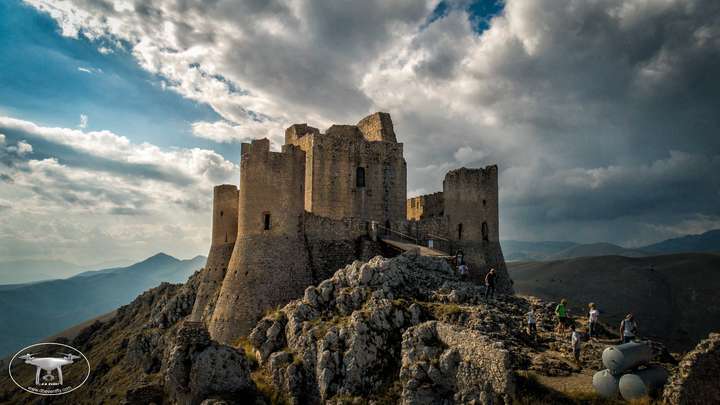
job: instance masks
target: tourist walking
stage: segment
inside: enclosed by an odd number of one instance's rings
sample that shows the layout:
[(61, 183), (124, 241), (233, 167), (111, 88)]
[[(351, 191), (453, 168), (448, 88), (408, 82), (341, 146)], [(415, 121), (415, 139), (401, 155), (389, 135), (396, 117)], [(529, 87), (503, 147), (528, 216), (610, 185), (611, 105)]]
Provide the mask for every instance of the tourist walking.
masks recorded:
[(533, 306), (531, 306), (529, 312), (526, 313), (527, 319), (527, 331), (528, 335), (536, 341), (537, 341), (537, 335), (536, 318), (535, 311)]
[(575, 325), (571, 325), (570, 328), (572, 332), (571, 337), (571, 346), (573, 353), (574, 358), (578, 366), (580, 366), (581, 339), (582, 336), (580, 332), (576, 330)]
[(632, 341), (636, 338), (638, 331), (638, 327), (637, 322), (632, 313), (626, 315), (625, 319), (621, 320), (620, 329), (620, 333), (622, 337), (622, 343), (627, 343)]
[(568, 325), (567, 310), (566, 305), (567, 307), (567, 300), (563, 298), (560, 302), (555, 308), (555, 312), (558, 321), (556, 329), (560, 331), (560, 332), (564, 332), (567, 325)]
[(597, 333), (597, 324), (599, 316), (599, 311), (596, 307), (595, 303), (590, 303), (588, 307), (589, 307), (588, 318), (588, 333), (590, 338), (596, 337)]
[(486, 274), (485, 279), (486, 290), (485, 297), (486, 299), (490, 298), (494, 298), (495, 287), (496, 277), (496, 272), (494, 268), (491, 268), (489, 272)]

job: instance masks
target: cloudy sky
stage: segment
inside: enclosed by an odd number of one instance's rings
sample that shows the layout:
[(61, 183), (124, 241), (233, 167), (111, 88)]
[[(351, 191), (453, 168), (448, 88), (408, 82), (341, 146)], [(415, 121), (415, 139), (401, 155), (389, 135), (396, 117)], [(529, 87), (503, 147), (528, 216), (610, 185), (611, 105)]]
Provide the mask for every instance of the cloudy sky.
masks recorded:
[(475, 167), (497, 163), (501, 170), (501, 239), (607, 241), (632, 246), (720, 227), (720, 2), (713, 0), (515, 0), (500, 1), (348, 0), (154, 0), (8, 0), (0, 2), (0, 258), (60, 258), (80, 263), (142, 258), (160, 251), (183, 257), (206, 253), (209, 243), (211, 186), (238, 180), (239, 142), (267, 136), (278, 146), (286, 126), (299, 121), (323, 128), (333, 123), (353, 123), (377, 109), (391, 113), (408, 162), (408, 193), (415, 195), (439, 190), (445, 171), (460, 166)]

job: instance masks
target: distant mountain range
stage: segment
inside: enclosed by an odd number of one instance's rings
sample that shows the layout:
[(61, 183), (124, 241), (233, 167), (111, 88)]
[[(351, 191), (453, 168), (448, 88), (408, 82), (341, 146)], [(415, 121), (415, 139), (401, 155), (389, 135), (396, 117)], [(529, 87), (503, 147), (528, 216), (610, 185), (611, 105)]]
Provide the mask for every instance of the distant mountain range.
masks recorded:
[(127, 267), (107, 269), (82, 273), (66, 279), (36, 282), (32, 283), (0, 286), (0, 323), (3, 327), (3, 332), (0, 336), (0, 355), (5, 355), (71, 326), (113, 310), (120, 306), (128, 303), (142, 292), (163, 282), (179, 283), (186, 281), (188, 277), (205, 264), (206, 257), (199, 256), (189, 260), (183, 260), (161, 253)]
[(114, 267), (120, 267), (132, 264), (132, 261), (124, 260), (117, 260), (90, 265), (80, 265), (60, 260), (42, 260), (30, 259), (24, 260), (0, 261), (0, 285), (9, 284), (17, 284), (56, 279), (63, 279), (77, 274), (84, 271)]
[(697, 235), (691, 235), (670, 239), (654, 244), (643, 247), (642, 250), (653, 253), (671, 253), (694, 252), (720, 252), (720, 229), (710, 231)]
[(720, 252), (720, 230), (713, 230), (697, 235), (691, 235), (670, 239), (657, 243), (637, 248), (626, 248), (608, 243), (579, 244), (572, 242), (555, 241), (551, 242), (544, 241), (540, 242), (534, 242), (507, 240), (501, 242), (505, 258), (509, 261), (524, 261), (555, 260), (582, 257), (616, 255), (628, 257), (643, 257), (664, 254), (702, 252)]
[(514, 282), (515, 291), (519, 294), (536, 296), (556, 302), (563, 298), (568, 299), (572, 315), (585, 315), (589, 301), (596, 303), (601, 312), (601, 320), (616, 328), (624, 315), (631, 312), (638, 318), (641, 336), (653, 336), (664, 342), (673, 351), (689, 350), (700, 340), (706, 338), (709, 332), (720, 330), (720, 308), (717, 297), (720, 286), (720, 254), (708, 253), (681, 253), (647, 257), (599, 256), (550, 261), (508, 263), (509, 273)]

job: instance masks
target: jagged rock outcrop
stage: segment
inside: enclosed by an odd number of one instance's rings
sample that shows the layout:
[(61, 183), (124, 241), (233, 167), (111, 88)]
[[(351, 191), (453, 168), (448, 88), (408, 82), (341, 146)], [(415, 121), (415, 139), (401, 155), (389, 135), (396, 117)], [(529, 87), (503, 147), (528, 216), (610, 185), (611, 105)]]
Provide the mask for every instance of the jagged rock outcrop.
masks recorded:
[(199, 322), (185, 322), (179, 329), (165, 364), (164, 375), (165, 391), (172, 403), (187, 404), (199, 404), (207, 399), (219, 400), (223, 399), (236, 404), (241, 400), (253, 402), (255, 395), (256, 387), (250, 376), (249, 366), (242, 350), (219, 344), (211, 340), (209, 334), (203, 324)]
[[(568, 333), (554, 333), (554, 305), (531, 297), (501, 295), (493, 300), (484, 300), (484, 287), (460, 280), (444, 259), (407, 254), (390, 259), (377, 257), (366, 263), (356, 262), (337, 271), (332, 277), (306, 289), (303, 297), (265, 315), (248, 336), (229, 346), (213, 341), (202, 323), (189, 321), (202, 271), (197, 273), (184, 285), (163, 284), (146, 292), (107, 321), (93, 323), (68, 342), (91, 358), (94, 366), (86, 388), (54, 399), (52, 403), (65, 404), (119, 403), (124, 404), (265, 404), (283, 402), (298, 404), (345, 404), (349, 403), (450, 404), (573, 403), (573, 399), (531, 378), (579, 377), (579, 367), (572, 362)], [(665, 397), (682, 399), (670, 404), (705, 403), (707, 398), (714, 400), (710, 377), (716, 374), (718, 336), (714, 336), (687, 357)], [(601, 351), (617, 337), (602, 329), (606, 341), (584, 342), (581, 366), (599, 370)], [(11, 386), (1, 385), (0, 402), (28, 403), (35, 399)], [(523, 329), (528, 308), (535, 308), (540, 341), (529, 337)], [(657, 361), (669, 356), (662, 345), (656, 345)]]
[(708, 338), (700, 342), (695, 349), (682, 358), (678, 367), (665, 388), (663, 398), (663, 403), (674, 405), (716, 404), (720, 403), (720, 333), (711, 333)]
[(531, 304), (527, 300), (508, 296), (489, 302), (484, 301), (482, 287), (460, 281), (446, 262), (440, 259), (407, 254), (391, 259), (377, 257), (366, 263), (356, 262), (338, 271), (329, 279), (306, 289), (304, 297), (263, 318), (248, 337), (262, 364), (279, 390), (287, 392), (290, 403), (320, 403), (348, 397), (387, 398), (405, 403), (437, 403), (441, 398), (448, 403), (499, 403), (511, 401), (515, 393), (513, 371), (520, 364), (529, 363), (526, 353), (532, 347), (517, 327)]

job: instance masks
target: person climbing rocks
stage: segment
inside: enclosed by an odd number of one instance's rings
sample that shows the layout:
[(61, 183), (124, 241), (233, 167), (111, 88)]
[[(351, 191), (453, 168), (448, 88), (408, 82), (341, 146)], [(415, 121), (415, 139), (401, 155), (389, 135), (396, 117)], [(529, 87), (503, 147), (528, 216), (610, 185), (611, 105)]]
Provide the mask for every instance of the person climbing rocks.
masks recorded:
[(570, 327), (572, 332), (571, 337), (571, 346), (573, 353), (573, 355), (577, 365), (580, 366), (581, 364), (580, 360), (581, 346), (581, 342), (582, 336), (581, 332), (577, 330), (573, 323)]
[(496, 272), (494, 268), (491, 268), (489, 272), (486, 274), (485, 279), (486, 290), (485, 297), (486, 299), (494, 297), (496, 277)]
[(622, 337), (622, 343), (627, 343), (632, 341), (635, 339), (638, 332), (638, 327), (637, 322), (634, 317), (632, 313), (628, 313), (621, 323), (620, 326), (620, 333)]
[(458, 266), (458, 271), (460, 278), (462, 281), (466, 281), (468, 276), (468, 266), (464, 263), (463, 263)]
[(599, 316), (599, 311), (596, 307), (595, 303), (591, 303), (587, 306), (589, 307), (588, 318), (588, 334), (590, 338), (597, 337), (597, 324)]
[(560, 332), (564, 332), (566, 327), (568, 324), (567, 310), (566, 306), (567, 304), (567, 300), (563, 298), (557, 306), (556, 305), (555, 311), (558, 321), (556, 329), (560, 331)]
[(527, 332), (530, 337), (536, 341), (537, 341), (537, 332), (536, 321), (535, 308), (531, 305), (529, 312), (526, 313), (527, 319)]

